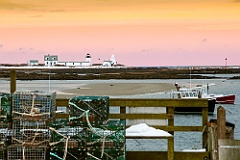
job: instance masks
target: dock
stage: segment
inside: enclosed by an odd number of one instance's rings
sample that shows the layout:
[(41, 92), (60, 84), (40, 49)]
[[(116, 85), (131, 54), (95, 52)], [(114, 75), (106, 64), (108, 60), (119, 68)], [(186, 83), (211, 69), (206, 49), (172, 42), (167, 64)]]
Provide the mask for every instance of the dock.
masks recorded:
[[(218, 143), (215, 139), (209, 135), (211, 126), (208, 121), (208, 99), (161, 99), (153, 98), (155, 99), (147, 98), (109, 98), (109, 107), (119, 107), (119, 113), (109, 113), (109, 119), (124, 120), (146, 119), (153, 120), (163, 120), (168, 122), (165, 124), (154, 125), (154, 128), (163, 130), (171, 134), (173, 136), (166, 137), (162, 136), (148, 137), (126, 137), (126, 139), (163, 139), (167, 140), (167, 151), (126, 151), (126, 159), (129, 160), (133, 159), (140, 160), (144, 160), (148, 159), (155, 160), (159, 159), (164, 160), (228, 160), (218, 156), (228, 152), (221, 147), (213, 148), (212, 144)], [(188, 152), (174, 151), (174, 134), (177, 132), (200, 132), (202, 136), (202, 148), (206, 150), (201, 152), (194, 151)], [(191, 106), (202, 108), (201, 118), (202, 116), (202, 124), (199, 126), (174, 126), (174, 109), (178, 107), (193, 107)], [(217, 131), (219, 136), (217, 140), (223, 146), (227, 144), (227, 146), (231, 146), (231, 142), (222, 140), (227, 138), (225, 136), (226, 118), (224, 114), (224, 110), (221, 106), (218, 108)], [(56, 98), (56, 107), (66, 107), (66, 113), (56, 113), (56, 114), (53, 120), (54, 121), (58, 119), (69, 119), (69, 99), (65, 98)], [(126, 111), (132, 107), (136, 108), (141, 107), (147, 107), (165, 108), (167, 112), (163, 113), (148, 114), (142, 113), (130, 113)], [(14, 71), (11, 74), (11, 83), (10, 92), (14, 93), (16, 89), (16, 75)], [(238, 146), (231, 148), (235, 148), (239, 147), (238, 141), (233, 141)], [(235, 154), (234, 160), (238, 158), (239, 154)], [(237, 153), (235, 149), (234, 152)], [(129, 127), (128, 125), (125, 127)], [(222, 151), (221, 153), (218, 151)], [(217, 156), (213, 156), (217, 154)]]

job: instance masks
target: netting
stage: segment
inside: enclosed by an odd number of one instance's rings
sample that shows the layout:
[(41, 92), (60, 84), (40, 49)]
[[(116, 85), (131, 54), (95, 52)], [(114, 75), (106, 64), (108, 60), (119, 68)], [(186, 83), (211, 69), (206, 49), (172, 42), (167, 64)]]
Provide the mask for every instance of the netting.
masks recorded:
[(97, 128), (93, 126), (91, 129), (87, 127), (82, 128), (78, 126), (62, 128), (57, 130), (52, 129), (52, 135), (51, 150), (52, 154), (51, 159), (59, 159), (56, 157), (64, 157), (64, 156), (68, 159), (74, 159), (72, 160), (80, 159), (97, 160), (95, 159), (116, 160), (124, 160), (125, 158), (125, 121), (108, 121), (106, 124), (102, 125)]
[(73, 126), (77, 126), (88, 127), (89, 125), (88, 123), (90, 122), (92, 126), (98, 126), (102, 124), (108, 119), (109, 115), (109, 97), (99, 96), (77, 96), (79, 97), (74, 97), (69, 100), (69, 120), (71, 125)]
[(9, 121), (11, 114), (11, 94), (0, 92), (0, 117), (1, 121), (7, 122), (8, 121)]
[(50, 157), (47, 156), (47, 146), (28, 146), (16, 145), (12, 145), (7, 147), (7, 159), (10, 160), (45, 160)]
[(45, 118), (54, 118), (54, 116), (56, 112), (56, 93), (50, 93), (38, 91), (18, 91), (13, 94), (12, 114), (13, 117), (32, 116), (32, 117), (37, 116), (45, 116)]
[(49, 93), (38, 91), (23, 91), (19, 92), (15, 92), (12, 97), (12, 117), (11, 136), (9, 145), (7, 145), (7, 156), (8, 160), (16, 160), (14, 159), (23, 160), (42, 160), (49, 159), (50, 154), (46, 150), (50, 151), (50, 147), (49, 145), (51, 136), (50, 131), (50, 123), (53, 119), (55, 115), (56, 109), (56, 93)]
[(4, 155), (3, 157), (4, 153), (4, 150), (2, 142), (0, 145), (0, 160), (3, 160)]
[(22, 118), (18, 119), (14, 119), (12, 125), (12, 142), (13, 144), (32, 145), (40, 145), (49, 144), (50, 138), (49, 121), (41, 118), (34, 120), (30, 120), (27, 118)]

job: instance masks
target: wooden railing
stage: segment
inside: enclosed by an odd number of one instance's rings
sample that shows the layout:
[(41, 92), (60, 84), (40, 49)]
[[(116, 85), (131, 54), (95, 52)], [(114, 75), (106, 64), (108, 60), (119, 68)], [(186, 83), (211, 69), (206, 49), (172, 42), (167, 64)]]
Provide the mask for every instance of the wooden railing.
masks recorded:
[[(161, 119), (165, 119), (168, 121), (167, 125), (161, 125), (153, 126), (156, 128), (164, 130), (168, 132), (174, 136), (174, 132), (182, 131), (183, 132), (202, 132), (202, 142), (203, 148), (206, 148), (207, 139), (207, 133), (208, 111), (208, 99), (133, 99), (115, 98), (111, 98), (109, 104), (110, 108), (116, 106), (120, 107), (120, 112), (116, 114), (110, 114), (110, 118), (121, 119), (154, 119), (158, 120)], [(174, 151), (174, 137), (170, 137), (168, 140), (168, 153), (163, 152), (147, 151), (149, 152), (143, 151), (127, 151), (126, 158), (129, 159), (140, 160), (144, 160), (148, 159), (155, 160), (159, 159), (164, 160), (209, 160), (209, 152), (178, 152)], [(174, 126), (174, 108), (181, 107), (194, 107), (192, 106), (202, 108), (202, 126)], [(126, 107), (166, 107), (167, 111), (166, 113), (158, 114), (140, 114), (126, 113)], [(16, 71), (12, 69), (11, 74), (11, 79), (10, 92), (14, 93), (16, 89)], [(68, 99), (57, 98), (57, 106), (68, 106)], [(57, 114), (55, 118), (67, 118), (70, 116), (67, 114)]]
[[(110, 116), (111, 119), (124, 119), (128, 120), (135, 119), (151, 119), (158, 120), (163, 119), (167, 120), (167, 125), (154, 125), (155, 128), (164, 130), (168, 132), (173, 135), (172, 137), (163, 137), (159, 136), (154, 138), (168, 138), (168, 149), (167, 154), (162, 155), (161, 159), (172, 160), (176, 159), (181, 160), (181, 159), (188, 160), (184, 152), (180, 153), (174, 152), (174, 133), (179, 131), (186, 132), (202, 132), (202, 142), (203, 148), (206, 148), (207, 138), (207, 133), (208, 111), (208, 99), (132, 99), (114, 98), (109, 99), (109, 107), (120, 107), (120, 113), (111, 113)], [(202, 108), (202, 126), (174, 126), (174, 108), (179, 107), (194, 107), (192, 106)], [(146, 114), (127, 113), (126, 110), (127, 107), (166, 107), (167, 111), (166, 113)], [(152, 152), (146, 152), (142, 153), (143, 152), (127, 152), (127, 159), (142, 159), (152, 157), (149, 159), (158, 159), (159, 157), (158, 153)], [(194, 153), (198, 156), (195, 156), (190, 153), (191, 156), (189, 158), (192, 156), (197, 160), (203, 159), (203, 156), (208, 158), (208, 152), (203, 153)], [(68, 106), (69, 99), (57, 99), (57, 106)], [(68, 114), (57, 114), (55, 118), (69, 118)], [(146, 137), (149, 138), (151, 137)], [(177, 154), (177, 159), (176, 157)]]

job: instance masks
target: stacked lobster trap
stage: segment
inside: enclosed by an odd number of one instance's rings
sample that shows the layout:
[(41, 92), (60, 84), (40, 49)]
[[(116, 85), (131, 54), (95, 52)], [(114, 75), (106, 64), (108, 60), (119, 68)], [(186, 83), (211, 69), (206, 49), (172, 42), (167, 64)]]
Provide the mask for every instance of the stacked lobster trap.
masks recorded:
[(5, 145), (4, 145), (7, 139), (8, 135), (10, 132), (10, 130), (8, 129), (11, 116), (11, 94), (2, 92), (0, 92), (0, 159), (3, 159), (5, 151)]
[(79, 97), (74, 97), (69, 100), (69, 120), (68, 125), (63, 128), (60, 125), (58, 128), (56, 123), (52, 129), (51, 144), (51, 159), (61, 159), (58, 157), (62, 157), (62, 159), (70, 159), (75, 160), (79, 159), (84, 160), (93, 160), (97, 159), (112, 160), (125, 160), (125, 142), (126, 144), (125, 135), (125, 131), (126, 125), (125, 121), (115, 120), (109, 120), (109, 97), (101, 96), (77, 96)]
[(43, 160), (47, 159), (48, 155), (50, 139), (51, 134), (50, 133), (50, 123), (53, 119), (55, 114), (56, 108), (56, 93), (49, 93), (38, 91), (22, 91), (16, 92), (12, 95), (12, 124), (11, 145), (7, 146), (7, 156), (8, 160), (20, 159)]

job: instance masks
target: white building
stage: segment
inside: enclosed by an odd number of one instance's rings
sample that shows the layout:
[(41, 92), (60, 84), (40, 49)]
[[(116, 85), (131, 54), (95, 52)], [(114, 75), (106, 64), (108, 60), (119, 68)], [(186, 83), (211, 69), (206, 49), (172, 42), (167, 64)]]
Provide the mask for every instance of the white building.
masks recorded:
[(103, 67), (110, 67), (116, 65), (117, 63), (115, 59), (115, 57), (113, 53), (110, 59), (111, 60), (104, 60), (103, 65)]
[(45, 67), (46, 66), (60, 66), (75, 67), (90, 67), (91, 65), (91, 57), (89, 53), (88, 53), (85, 58), (85, 61), (67, 61), (59, 62), (58, 60), (58, 56), (54, 55), (49, 55), (49, 54), (44, 56)]
[[(46, 66), (58, 66), (75, 67), (90, 67), (92, 66), (91, 61), (91, 56), (88, 52), (85, 57), (85, 61), (65, 61), (59, 62), (58, 60), (58, 56), (56, 55), (49, 55), (49, 54), (44, 56), (45, 67)], [(110, 59), (111, 60), (104, 60), (103, 64), (100, 65), (103, 67), (109, 67), (116, 66), (117, 64), (114, 54), (113, 53)]]
[(29, 65), (27, 66), (38, 66), (39, 64), (38, 60), (31, 60), (30, 61), (29, 60), (27, 64)]
[(56, 64), (60, 66), (75, 67), (88, 67), (92, 65), (88, 62), (82, 62), (78, 61), (80, 62), (74, 61), (69, 61), (67, 62), (59, 62)]
[(58, 56), (56, 55), (51, 55), (47, 54), (49, 55), (44, 55), (44, 58), (45, 66), (55, 66), (58, 62)]

